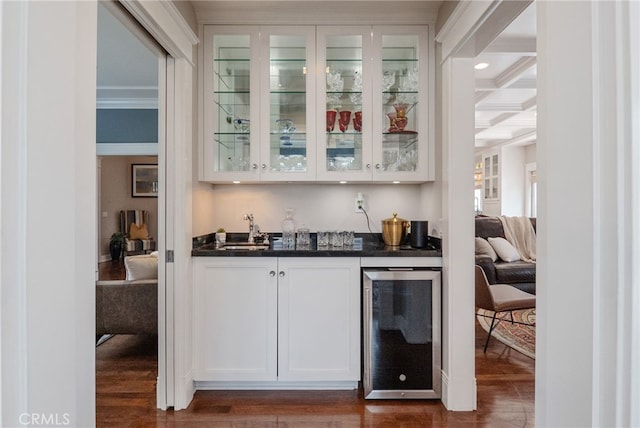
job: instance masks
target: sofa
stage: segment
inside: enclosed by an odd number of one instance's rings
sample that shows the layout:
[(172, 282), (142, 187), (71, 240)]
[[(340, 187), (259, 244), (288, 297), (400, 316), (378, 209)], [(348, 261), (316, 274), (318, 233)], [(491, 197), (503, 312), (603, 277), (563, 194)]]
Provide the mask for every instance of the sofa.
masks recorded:
[[(476, 239), (476, 246), (475, 263), (482, 267), (490, 284), (508, 284), (513, 286), (528, 293), (535, 294), (536, 272), (536, 266), (535, 262), (519, 260), (511, 261), (505, 261), (498, 257), (495, 261), (491, 256), (484, 253), (478, 248), (481, 243)], [(480, 215), (475, 217), (475, 237), (482, 238), (488, 242), (489, 238), (501, 238), (506, 239), (505, 233), (501, 219), (496, 216), (488, 216)], [(534, 231), (536, 230), (536, 218), (529, 218)]]
[(157, 267), (157, 255), (153, 253), (149, 255), (125, 256), (125, 264), (126, 278), (121, 280), (96, 281), (96, 339), (105, 334), (158, 334), (158, 290)]

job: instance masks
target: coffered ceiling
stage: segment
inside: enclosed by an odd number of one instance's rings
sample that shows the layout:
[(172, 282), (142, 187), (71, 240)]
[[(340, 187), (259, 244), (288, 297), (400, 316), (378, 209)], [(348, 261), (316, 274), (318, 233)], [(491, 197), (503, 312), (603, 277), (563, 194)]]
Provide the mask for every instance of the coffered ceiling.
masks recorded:
[(536, 38), (535, 1), (527, 9), (506, 28), (504, 32), (481, 53), (475, 59), (475, 64), (484, 63), (488, 64), (487, 68), (475, 71), (476, 87), (476, 97), (475, 116), (476, 120), (475, 143), (477, 148), (510, 145), (526, 145), (535, 143), (536, 139)]

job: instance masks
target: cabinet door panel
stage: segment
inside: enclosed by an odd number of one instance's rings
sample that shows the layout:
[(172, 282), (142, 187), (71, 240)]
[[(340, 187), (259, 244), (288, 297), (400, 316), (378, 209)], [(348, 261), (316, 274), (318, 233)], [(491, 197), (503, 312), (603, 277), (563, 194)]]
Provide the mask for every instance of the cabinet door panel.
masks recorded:
[(429, 133), (433, 132), (433, 121), (430, 116), (429, 99), (429, 58), (429, 39), (428, 26), (374, 26), (373, 36), (374, 64), (374, 86), (375, 95), (373, 113), (375, 118), (374, 125), (373, 180), (422, 181), (429, 179), (428, 162), (430, 155)]
[(279, 280), (279, 359), (278, 364), (279, 380), (294, 381), (325, 381), (360, 380), (360, 346), (359, 259), (335, 258), (323, 259), (286, 258), (279, 260), (279, 270), (285, 274)]
[(372, 172), (371, 159), (371, 26), (327, 27), (318, 27), (318, 69), (323, 75), (318, 76), (317, 91), (318, 154), (318, 180), (370, 181)]
[(204, 125), (203, 148), (200, 161), (203, 179), (212, 181), (257, 180), (259, 176), (258, 168), (259, 156), (258, 121), (259, 73), (254, 71), (259, 61), (258, 27), (205, 26), (203, 47), (205, 52), (203, 87), (204, 91), (203, 119)]
[(261, 102), (261, 180), (305, 180), (310, 181), (315, 179), (315, 118), (313, 112), (315, 85), (315, 32), (313, 27), (281, 27), (261, 26), (262, 79)]
[(222, 258), (222, 260), (196, 261), (195, 321), (196, 380), (276, 380), (277, 336), (277, 286), (275, 277), (268, 274), (276, 270), (276, 259), (255, 260)]

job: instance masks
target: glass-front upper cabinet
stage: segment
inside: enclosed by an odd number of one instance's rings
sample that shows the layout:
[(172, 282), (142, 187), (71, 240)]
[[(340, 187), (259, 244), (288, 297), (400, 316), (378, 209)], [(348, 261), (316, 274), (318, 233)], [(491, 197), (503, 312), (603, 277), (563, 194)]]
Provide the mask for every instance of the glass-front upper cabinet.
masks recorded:
[(315, 27), (275, 27), (262, 26), (261, 31), (261, 52), (263, 56), (261, 74), (262, 78), (261, 85), (261, 156), (260, 172), (262, 180), (314, 180), (316, 163), (314, 115), (315, 69)]
[(204, 121), (203, 149), (201, 155), (201, 180), (217, 182), (244, 181), (311, 181), (315, 179), (316, 156), (315, 141), (315, 119), (313, 107), (315, 103), (315, 27), (237, 26), (214, 25), (204, 27)]
[(205, 26), (205, 46), (203, 111), (204, 131), (203, 148), (200, 158), (202, 179), (210, 181), (227, 180), (258, 179), (259, 150), (258, 146), (259, 76), (254, 70), (259, 62), (259, 33), (257, 27), (215, 26)]
[(374, 61), (376, 71), (373, 84), (375, 92), (374, 109), (374, 150), (373, 155), (374, 179), (405, 181), (424, 181), (430, 179), (429, 161), (431, 145), (428, 133), (433, 131), (432, 111), (429, 107), (429, 75), (428, 46), (429, 34), (426, 26), (374, 26), (373, 37)]
[(371, 125), (372, 121), (371, 96), (371, 26), (330, 27), (318, 27), (317, 33), (318, 59), (317, 108), (318, 140), (318, 167), (317, 176), (319, 180), (339, 180), (364, 181), (371, 180)]
[(204, 25), (202, 135), (199, 155), (201, 180), (213, 182), (249, 181), (288, 181), (423, 182), (434, 179), (433, 60), (429, 27), (420, 25), (392, 26), (250, 26)]
[[(318, 78), (318, 167), (317, 176), (319, 180), (369, 181), (392, 182), (423, 182), (433, 179), (433, 148), (431, 144), (434, 126), (429, 94), (433, 86), (429, 79), (431, 65), (428, 59), (430, 34), (427, 26), (409, 25), (402, 26), (318, 27), (318, 69), (324, 68), (325, 76)], [(327, 125), (321, 130), (321, 124)]]

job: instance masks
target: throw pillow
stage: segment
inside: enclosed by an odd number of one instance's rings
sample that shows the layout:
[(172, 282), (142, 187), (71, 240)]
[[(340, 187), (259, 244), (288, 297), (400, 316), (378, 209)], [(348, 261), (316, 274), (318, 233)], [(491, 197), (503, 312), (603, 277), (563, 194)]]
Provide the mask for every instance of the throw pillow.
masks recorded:
[(131, 223), (130, 228), (129, 235), (129, 239), (134, 240), (145, 240), (149, 239), (149, 234), (147, 229), (146, 224), (142, 224), (139, 226), (134, 223)]
[(516, 248), (511, 245), (506, 239), (499, 237), (493, 238), (491, 237), (487, 239), (497, 254), (503, 261), (507, 262), (511, 262), (521, 260), (520, 255)]
[(158, 275), (158, 261), (157, 257), (146, 255), (137, 255), (133, 256), (129, 256), (125, 257), (124, 261), (126, 273), (126, 280), (130, 280), (157, 279)]
[(478, 255), (485, 255), (490, 257), (493, 262), (497, 261), (498, 256), (493, 248), (489, 242), (483, 238), (479, 237), (475, 237), (475, 253)]

